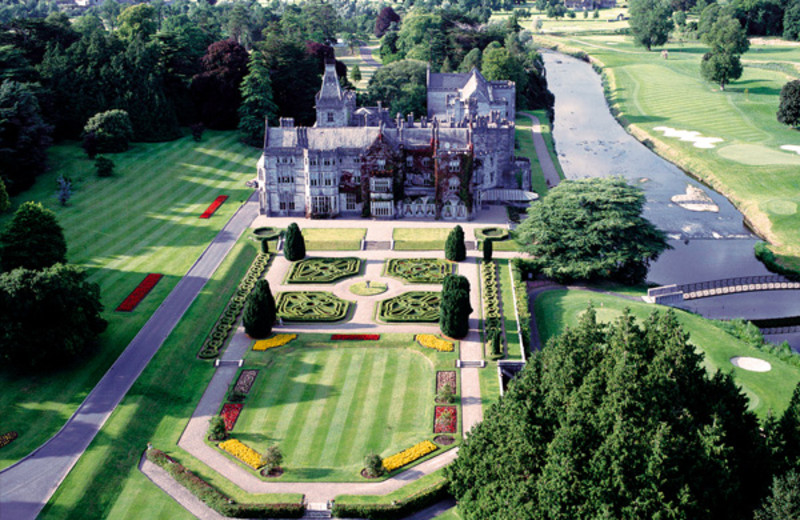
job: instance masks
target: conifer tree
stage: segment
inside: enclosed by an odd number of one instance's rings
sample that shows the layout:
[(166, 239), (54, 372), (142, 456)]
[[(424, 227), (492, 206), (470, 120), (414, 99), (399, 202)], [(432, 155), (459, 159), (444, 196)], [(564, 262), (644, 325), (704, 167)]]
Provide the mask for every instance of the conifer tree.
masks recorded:
[(253, 338), (266, 338), (271, 332), (276, 319), (276, 308), (275, 301), (270, 289), (268, 281), (264, 280), (259, 280), (247, 298), (244, 309), (242, 321), (246, 333)]
[(460, 225), (457, 225), (450, 233), (447, 238), (445, 244), (445, 257), (449, 260), (458, 262), (463, 261), (466, 257), (466, 247), (464, 239), (464, 232)]
[(491, 262), (493, 253), (493, 241), (488, 239), (483, 241), (483, 258), (484, 262)]
[(292, 261), (302, 260), (306, 255), (306, 251), (304, 238), (299, 228), (296, 223), (292, 223), (288, 226), (284, 246), (284, 255), (287, 260)]
[(440, 307), (440, 327), (443, 334), (452, 338), (460, 339), (466, 336), (469, 330), (469, 316), (472, 311), (469, 295), (470, 289), (469, 281), (465, 277), (460, 275), (451, 274), (446, 276), (443, 283), (442, 296)]
[(265, 56), (261, 52), (255, 51), (251, 55), (248, 65), (249, 72), (244, 78), (241, 85), (242, 103), (239, 109), (239, 128), (241, 140), (245, 143), (254, 146), (260, 146), (263, 142), (265, 127), (265, 119), (275, 120), (278, 109), (273, 101), (272, 86)]

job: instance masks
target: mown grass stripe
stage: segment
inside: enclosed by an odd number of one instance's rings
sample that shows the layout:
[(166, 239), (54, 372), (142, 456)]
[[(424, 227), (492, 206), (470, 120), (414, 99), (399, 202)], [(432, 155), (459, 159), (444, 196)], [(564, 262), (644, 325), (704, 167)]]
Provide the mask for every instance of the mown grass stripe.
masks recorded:
[[(401, 351), (394, 357), (391, 369), (373, 393), (375, 397), (370, 404), (376, 411), (371, 417), (371, 425), (364, 432), (365, 443), (363, 450), (370, 453), (379, 453), (386, 449), (386, 445), (392, 438), (393, 434), (399, 428), (398, 419), (390, 414), (390, 403), (405, 391), (409, 383), (408, 378), (409, 370), (404, 370), (403, 366), (410, 366), (410, 354), (405, 351)], [(405, 373), (406, 377), (402, 377)]]
[(292, 368), (296, 368), (296, 370), (290, 373), (290, 380), (281, 393), (281, 398), (274, 408), (277, 419), (272, 430), (272, 436), (278, 443), (282, 443), (287, 437), (287, 433), (299, 403), (307, 387), (307, 382), (303, 379), (312, 373), (313, 367), (313, 362), (316, 358), (315, 351), (304, 351), (296, 358)]

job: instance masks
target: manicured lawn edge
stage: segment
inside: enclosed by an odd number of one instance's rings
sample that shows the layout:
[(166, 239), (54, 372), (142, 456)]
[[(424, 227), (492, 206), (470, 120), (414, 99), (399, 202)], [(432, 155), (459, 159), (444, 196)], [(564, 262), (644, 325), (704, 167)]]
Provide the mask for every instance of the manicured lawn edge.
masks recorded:
[(502, 303), (502, 314), (501, 318), (505, 325), (505, 332), (507, 351), (506, 359), (513, 360), (523, 360), (522, 347), (520, 340), (518, 325), (515, 315), (515, 304), (514, 293), (512, 289), (512, 279), (510, 269), (510, 261), (507, 259), (497, 259), (498, 275), (497, 275)]
[(332, 511), (333, 517), (348, 518), (389, 519), (402, 518), (449, 496), (447, 489), (448, 483), (443, 474), (443, 470), (439, 470), (388, 495), (377, 496), (341, 495), (336, 497)]

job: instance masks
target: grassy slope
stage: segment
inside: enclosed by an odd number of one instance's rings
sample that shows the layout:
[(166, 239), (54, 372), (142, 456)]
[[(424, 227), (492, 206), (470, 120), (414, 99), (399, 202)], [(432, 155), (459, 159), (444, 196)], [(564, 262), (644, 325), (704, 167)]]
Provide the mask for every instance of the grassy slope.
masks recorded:
[[(800, 267), (800, 195), (800, 156), (779, 150), (780, 145), (800, 143), (797, 132), (777, 122), (775, 116), (780, 88), (789, 80), (798, 76), (789, 67), (800, 60), (800, 47), (754, 45), (743, 57), (745, 67), (743, 76), (720, 92), (717, 86), (703, 81), (699, 73), (699, 62), (707, 49), (701, 43), (668, 44), (669, 59), (664, 61), (657, 52), (646, 52), (634, 46), (628, 36), (578, 33), (557, 38), (548, 38), (583, 50), (602, 62), (610, 79), (611, 102), (620, 110), (622, 119), (631, 124), (630, 131), (640, 139), (649, 139), (660, 154), (697, 175), (733, 200), (757, 228), (775, 244), (780, 252), (795, 256), (787, 261), (796, 267)], [(725, 139), (712, 150), (700, 149), (673, 138), (665, 138), (655, 129), (658, 125), (697, 132), (705, 136)]]
[[(116, 175), (109, 179), (97, 179), (92, 164), (76, 143), (54, 146), (50, 153), (51, 171), (39, 179), (34, 187), (14, 199), (14, 205), (29, 200), (41, 201), (55, 211), (67, 239), (69, 260), (88, 269), (92, 280), (100, 285), (109, 327), (101, 337), (99, 350), (74, 366), (51, 374), (16, 376), (0, 370), (0, 411), (3, 415), (3, 430), (16, 430), (20, 437), (0, 452), (0, 469), (9, 465), (34, 449), (58, 430), (240, 204), (251, 192), (243, 183), (253, 175), (254, 155), (252, 150), (238, 143), (236, 133), (208, 131), (200, 144), (186, 138), (166, 143), (134, 144), (129, 152), (109, 156), (116, 162)], [(150, 271), (166, 275), (133, 313), (115, 313), (114, 309)], [(74, 179), (75, 192), (67, 207), (59, 207), (53, 196), (56, 177), (61, 173)], [(221, 193), (231, 197), (208, 221), (197, 217)], [(5, 226), (11, 215), (0, 218), (0, 227)]]
[[(800, 379), (800, 371), (769, 354), (750, 346), (719, 328), (712, 322), (701, 317), (682, 311), (676, 311), (680, 323), (691, 336), (690, 341), (705, 354), (705, 366), (710, 371), (722, 370), (732, 371), (735, 379), (751, 400), (751, 407), (760, 417), (764, 417), (770, 409), (779, 415), (787, 407), (793, 391)], [(624, 308), (630, 308), (635, 317), (644, 318), (654, 310), (665, 308), (622, 299), (610, 295), (581, 291), (557, 290), (544, 293), (536, 299), (534, 309), (541, 339), (543, 344), (566, 327), (576, 325), (579, 314), (584, 311), (591, 300), (598, 312), (598, 318), (606, 321), (615, 319)], [(734, 367), (728, 360), (734, 356), (750, 356), (768, 360), (772, 365), (772, 370), (765, 373), (750, 372)]]

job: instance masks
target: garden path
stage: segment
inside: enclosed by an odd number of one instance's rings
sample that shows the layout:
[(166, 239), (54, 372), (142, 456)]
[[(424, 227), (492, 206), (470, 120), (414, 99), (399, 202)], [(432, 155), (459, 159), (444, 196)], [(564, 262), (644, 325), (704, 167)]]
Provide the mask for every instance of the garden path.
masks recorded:
[(525, 116), (531, 120), (532, 125), (531, 130), (533, 138), (534, 146), (544, 177), (549, 188), (557, 186), (561, 180), (549, 153), (541, 132), (541, 124), (539, 118), (529, 113), (522, 112), (518, 113)]

